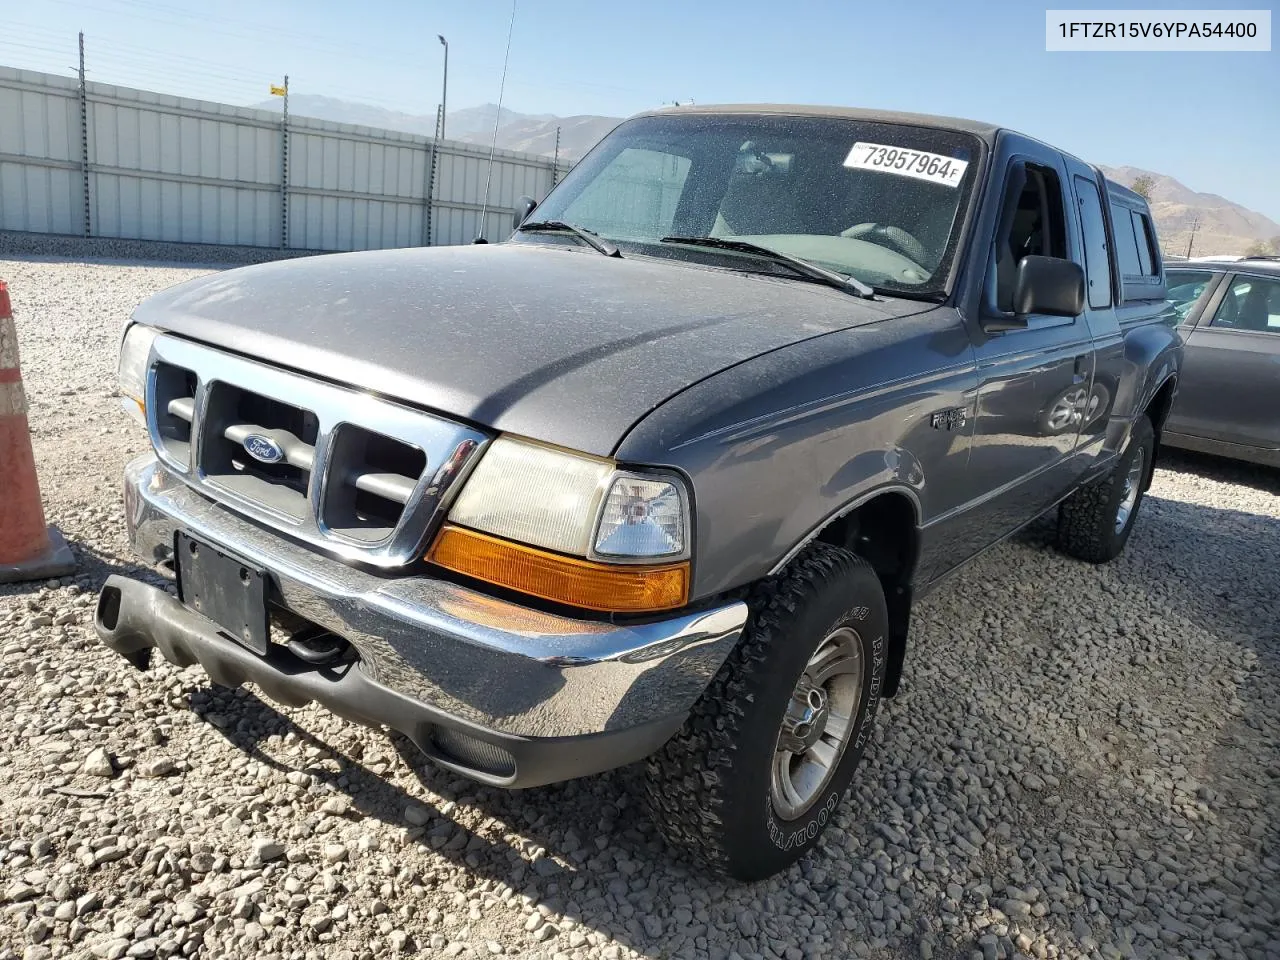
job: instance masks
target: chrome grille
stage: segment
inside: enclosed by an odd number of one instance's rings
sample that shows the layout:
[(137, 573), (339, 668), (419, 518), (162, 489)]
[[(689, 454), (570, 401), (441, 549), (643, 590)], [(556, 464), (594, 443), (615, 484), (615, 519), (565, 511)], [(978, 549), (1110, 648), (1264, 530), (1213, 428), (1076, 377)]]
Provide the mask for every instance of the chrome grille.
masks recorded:
[(410, 501), (417, 483), (427, 465), (422, 452), (388, 436), (351, 424), (343, 424), (336, 432), (329, 446), (329, 474), (321, 500), (321, 512), (329, 529), (345, 537), (361, 541), (376, 542), (386, 536), (395, 525), (401, 512)]
[[(318, 419), (313, 411), (225, 382), (213, 382), (208, 386), (202, 409), (200, 467), (206, 482), (296, 521), (306, 520), (309, 510), (309, 489), (319, 431)], [(268, 462), (253, 456), (249, 438), (266, 441), (281, 458)]]
[(381, 566), (399, 565), (417, 557), (446, 507), (454, 484), (468, 471), (488, 437), (472, 428), (355, 390), (313, 379), (166, 335), (156, 339), (152, 350), (146, 403), (153, 446), (162, 462), (208, 496), (301, 539), (343, 555)]

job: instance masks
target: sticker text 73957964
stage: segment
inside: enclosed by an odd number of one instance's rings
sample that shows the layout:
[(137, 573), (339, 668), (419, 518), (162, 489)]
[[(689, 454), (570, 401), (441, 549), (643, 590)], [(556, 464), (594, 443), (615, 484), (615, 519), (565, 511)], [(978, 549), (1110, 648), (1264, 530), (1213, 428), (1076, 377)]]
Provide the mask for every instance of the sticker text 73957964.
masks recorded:
[(845, 167), (873, 170), (941, 184), (954, 188), (958, 186), (968, 166), (968, 161), (924, 151), (889, 145), (865, 142), (856, 142), (844, 162)]

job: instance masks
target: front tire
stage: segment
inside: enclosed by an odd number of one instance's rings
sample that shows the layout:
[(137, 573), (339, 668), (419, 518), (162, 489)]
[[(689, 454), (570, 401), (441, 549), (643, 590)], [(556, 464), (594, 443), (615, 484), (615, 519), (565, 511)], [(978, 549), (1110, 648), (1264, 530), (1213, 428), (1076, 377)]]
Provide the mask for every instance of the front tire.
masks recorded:
[(1131, 533), (1153, 468), (1156, 446), (1154, 429), (1149, 418), (1144, 415), (1133, 426), (1129, 443), (1117, 460), (1112, 472), (1075, 492), (1060, 506), (1057, 533), (1059, 549), (1066, 554), (1091, 563), (1105, 563), (1120, 555)]
[(779, 576), (763, 583), (751, 600), (752, 613), (743, 637), (693, 709), (682, 730), (649, 760), (646, 792), (655, 821), (671, 843), (715, 870), (745, 881), (762, 879), (788, 867), (814, 848), (834, 813), (871, 738), (887, 661), (888, 618), (882, 586), (869, 563), (846, 550), (822, 543), (810, 546)]

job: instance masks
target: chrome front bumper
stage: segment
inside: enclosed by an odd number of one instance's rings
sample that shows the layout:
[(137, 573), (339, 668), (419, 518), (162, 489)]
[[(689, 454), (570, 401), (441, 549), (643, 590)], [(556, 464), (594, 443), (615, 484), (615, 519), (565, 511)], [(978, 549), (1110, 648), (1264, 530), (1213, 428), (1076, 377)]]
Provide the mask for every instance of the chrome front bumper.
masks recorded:
[[(351, 566), (266, 530), (199, 495), (149, 455), (128, 463), (125, 474), (126, 519), (135, 552), (153, 564), (170, 564), (178, 531), (225, 549), (269, 571), (275, 599), (288, 609), (349, 641), (360, 656), (357, 667), (370, 689), (418, 703), (424, 722), (453, 726), (495, 744), (544, 739), (601, 738), (616, 733), (616, 757), (609, 749), (584, 751), (584, 766), (604, 769), (640, 758), (627, 754), (654, 749), (678, 726), (737, 641), (747, 618), (747, 606), (738, 601), (645, 624), (616, 625), (540, 612), (445, 581), (422, 576), (387, 576)], [(210, 650), (253, 669), (236, 675), (254, 681), (272, 664), (245, 661), (237, 643), (218, 635), (226, 651)], [(530, 769), (511, 778), (480, 777), (514, 786), (549, 779)], [(405, 723), (363, 715), (365, 722), (384, 722), (400, 730)], [(299, 691), (302, 700), (327, 701), (313, 691)], [(289, 670), (270, 679), (284, 691)], [(427, 732), (401, 730), (421, 744)], [(627, 736), (641, 728), (653, 731), (649, 737)], [(111, 639), (100, 622), (98, 631), (110, 645)], [(272, 683), (257, 681), (270, 695)]]

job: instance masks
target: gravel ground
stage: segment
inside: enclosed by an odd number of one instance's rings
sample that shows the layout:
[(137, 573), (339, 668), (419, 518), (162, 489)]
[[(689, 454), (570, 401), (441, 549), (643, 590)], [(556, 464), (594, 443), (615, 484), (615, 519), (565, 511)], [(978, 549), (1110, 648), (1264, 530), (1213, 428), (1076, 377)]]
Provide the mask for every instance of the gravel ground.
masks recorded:
[(14, 296), (45, 500), (83, 562), (75, 580), (0, 589), (0, 960), (75, 957), (379, 958), (405, 951), (451, 956), (802, 958), (829, 957), (1280, 957), (1280, 753), (1280, 474), (1183, 456), (1164, 461), (1125, 557), (1099, 569), (1054, 554), (1046, 522), (994, 550), (919, 607), (904, 691), (882, 712), (879, 733), (820, 853), (782, 876), (752, 887), (725, 884), (687, 870), (663, 845), (639, 808), (635, 769), (523, 793), (480, 788), (424, 763), (406, 741), (353, 727), (317, 709), (280, 710), (251, 691), (212, 688), (198, 668), (137, 673), (91, 638), (94, 591), (110, 571), (139, 572), (126, 550), (118, 493), (120, 466), (145, 440), (112, 397), (116, 335), (131, 306), (148, 293), (200, 272), (173, 267), (0, 259)]
[(0, 231), (0, 259), (11, 257), (42, 257), (136, 261), (141, 260), (161, 260), (184, 264), (219, 265), (235, 265), (255, 263), (313, 255), (322, 251), (292, 249), (286, 250), (238, 245), (225, 245), (75, 236), (13, 231)]

